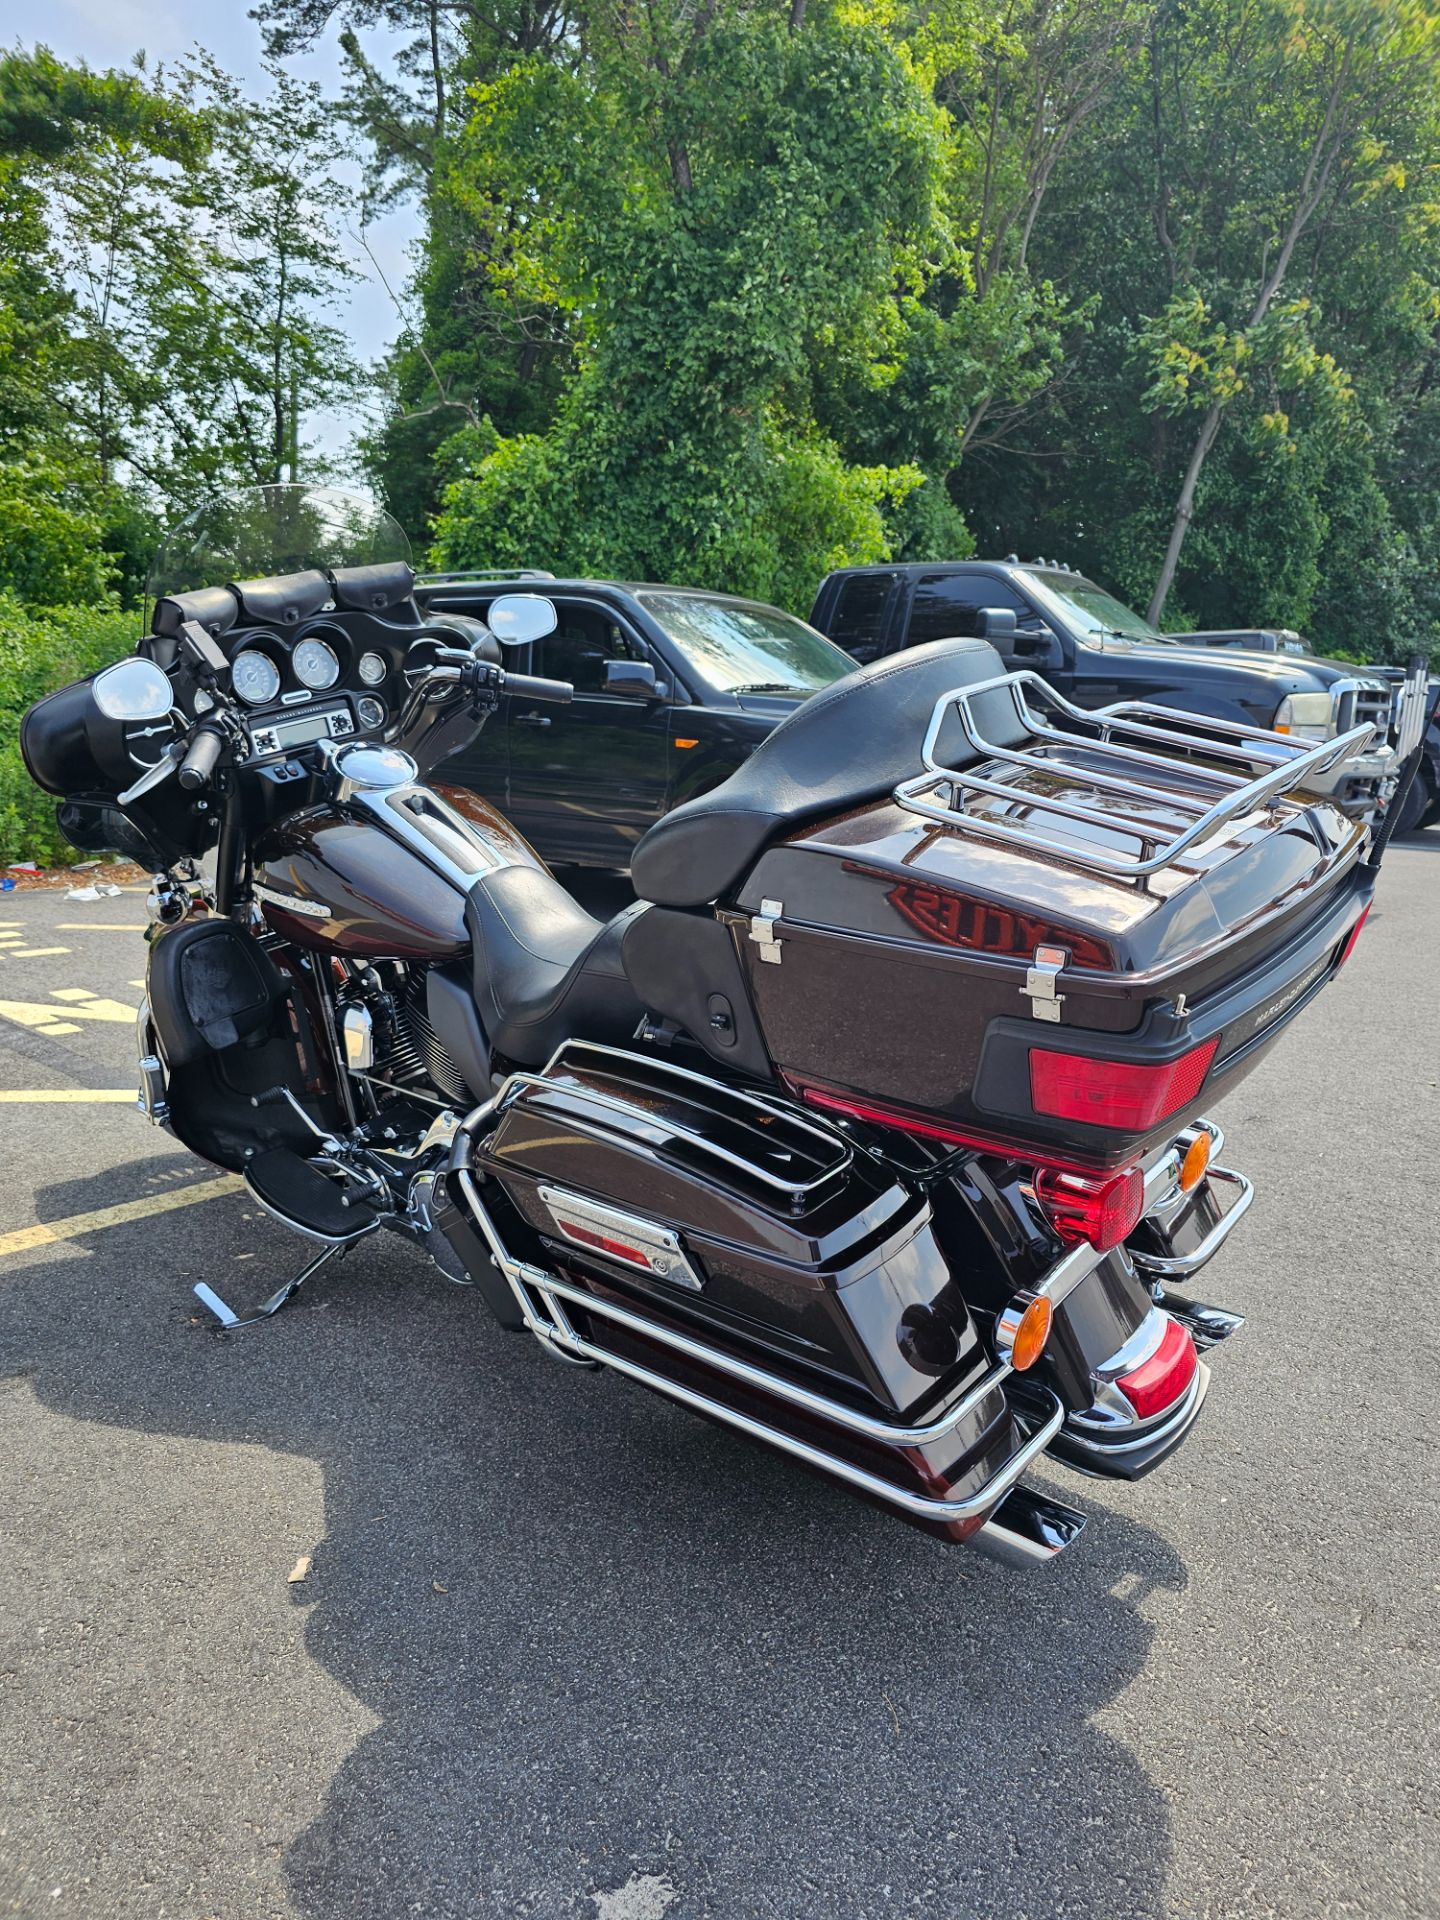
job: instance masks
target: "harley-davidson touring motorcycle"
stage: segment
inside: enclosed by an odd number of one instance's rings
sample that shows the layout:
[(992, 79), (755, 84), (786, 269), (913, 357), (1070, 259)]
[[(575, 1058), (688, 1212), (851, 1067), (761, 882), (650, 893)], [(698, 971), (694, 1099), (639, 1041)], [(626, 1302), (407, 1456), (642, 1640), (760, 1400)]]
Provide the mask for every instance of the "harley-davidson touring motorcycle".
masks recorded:
[(542, 592), (495, 589), (484, 621), (422, 613), (401, 529), (371, 505), (319, 490), (280, 487), (217, 502), (167, 543), (154, 582), (148, 632), (131, 657), (39, 701), (22, 725), (25, 762), (79, 845), (115, 847), (156, 871), (139, 1037), (141, 1108), (201, 1158), (239, 1174), (265, 1210), (318, 1246), (307, 1267), (249, 1316), (195, 1288), (226, 1329), (268, 1317), (323, 1263), (381, 1230), (405, 1237), (560, 1362), (607, 1368), (781, 1452), (941, 1537), (1040, 1563), (1075, 1539), (1084, 1517), (1021, 1479), (1042, 1456), (1092, 1475), (1136, 1479), (1170, 1454), (1194, 1427), (1211, 1381), (1205, 1357), (1242, 1323), (1182, 1292), (1231, 1235), (1252, 1197), (1204, 1110), (1249, 1072), (1348, 958), (1369, 909), (1382, 839), (1306, 789), (1306, 780), (1368, 743), (1365, 725), (1320, 743), (1133, 703), (1087, 713), (974, 638), (924, 645), (859, 670), (797, 708), (726, 782), (661, 819), (633, 849), (634, 904), (603, 924), (580, 907), (498, 810), (426, 778), (473, 738), (504, 692), (563, 703), (572, 688), (507, 670), (504, 653), (551, 632), (557, 613)]

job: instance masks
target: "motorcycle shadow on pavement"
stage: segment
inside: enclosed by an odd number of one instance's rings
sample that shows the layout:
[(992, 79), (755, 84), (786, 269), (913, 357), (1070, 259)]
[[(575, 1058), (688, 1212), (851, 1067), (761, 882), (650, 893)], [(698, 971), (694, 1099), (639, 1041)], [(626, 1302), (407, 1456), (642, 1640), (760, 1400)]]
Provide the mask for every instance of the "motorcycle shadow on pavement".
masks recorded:
[[(49, 1416), (204, 1443), (246, 1443), (319, 1465), (325, 1529), (303, 1585), (240, 1539), (243, 1576), (264, 1588), (273, 1634), (293, 1636), (353, 1701), (338, 1764), (305, 1773), (294, 1698), (261, 1682), (266, 1652), (234, 1643), (223, 1584), (153, 1603), (188, 1620), (212, 1607), (214, 1626), (158, 1708), (204, 1744), (209, 1661), (254, 1668), (237, 1738), (270, 1758), (281, 1800), (269, 1845), (224, 1805), (167, 1806), (175, 1831), (202, 1824), (209, 1867), (202, 1913), (288, 1912), (313, 1920), (420, 1914), (748, 1920), (748, 1916), (1152, 1916), (1166, 1908), (1167, 1804), (1129, 1749), (1095, 1722), (1147, 1661), (1150, 1593), (1185, 1586), (1185, 1569), (1166, 1540), (1065, 1478), (1093, 1517), (1081, 1542), (1051, 1568), (1026, 1574), (932, 1541), (799, 1469), (611, 1377), (572, 1371), (490, 1321), (481, 1302), (387, 1236), (356, 1249), (267, 1327), (216, 1337), (188, 1298), (193, 1277), (253, 1302), (302, 1261), (303, 1245), (239, 1198), (115, 1227), (57, 1258), (12, 1261), (0, 1285), (0, 1353)], [(204, 1567), (206, 1533), (228, 1525), (223, 1503), (180, 1511)], [(92, 1804), (94, 1862), (99, 1896), (113, 1810), (101, 1785)], [(84, 1209), (86, 1181), (40, 1195), (41, 1220)], [(135, 1912), (191, 1910), (159, 1870)], [(96, 1524), (123, 1531), (127, 1506), (118, 1499)], [(131, 1912), (117, 1887), (91, 1911)], [(42, 1448), (26, 1473), (51, 1472)]]

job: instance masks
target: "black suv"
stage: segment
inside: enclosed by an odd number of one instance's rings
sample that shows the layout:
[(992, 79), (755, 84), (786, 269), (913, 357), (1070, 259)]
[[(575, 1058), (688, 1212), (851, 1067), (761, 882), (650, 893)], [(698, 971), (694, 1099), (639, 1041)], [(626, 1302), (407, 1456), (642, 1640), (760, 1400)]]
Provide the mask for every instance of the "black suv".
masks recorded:
[(838, 570), (822, 581), (810, 621), (860, 662), (912, 645), (953, 636), (985, 635), (1011, 668), (1032, 668), (1078, 706), (1094, 708), (1137, 698), (1189, 713), (1279, 729), (1300, 738), (1321, 741), (1364, 721), (1378, 729), (1373, 747), (1316, 783), (1351, 812), (1366, 813), (1389, 797), (1399, 765), (1393, 747), (1398, 691), (1378, 672), (1281, 650), (1247, 651), (1214, 645), (1214, 636), (1163, 635), (1103, 589), (1071, 568), (1046, 561), (1023, 563), (1012, 557), (1005, 560), (899, 564)]
[(467, 786), (498, 806), (550, 863), (626, 869), (635, 841), (668, 810), (720, 783), (801, 700), (853, 670), (854, 660), (796, 617), (770, 606), (734, 596), (669, 586), (568, 578), (531, 571), (501, 575), (431, 575), (416, 586), (422, 612), (449, 611), (482, 618), (500, 594), (531, 590), (555, 604), (556, 631), (530, 646), (507, 651), (507, 664), (520, 672), (573, 682), (574, 702), (561, 707), (508, 696), (478, 739), (437, 769), (435, 778)]

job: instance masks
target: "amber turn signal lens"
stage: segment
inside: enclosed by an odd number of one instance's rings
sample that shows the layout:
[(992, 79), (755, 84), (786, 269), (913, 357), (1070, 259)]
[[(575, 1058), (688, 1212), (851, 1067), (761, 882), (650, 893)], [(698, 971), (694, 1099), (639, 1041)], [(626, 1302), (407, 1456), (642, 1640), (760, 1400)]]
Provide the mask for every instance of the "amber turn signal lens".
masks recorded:
[(1192, 1142), (1183, 1157), (1178, 1174), (1178, 1184), (1181, 1191), (1188, 1194), (1194, 1190), (1204, 1176), (1209, 1162), (1212, 1142), (1209, 1133), (1202, 1131)]
[(1018, 1372), (1025, 1372), (1040, 1358), (1049, 1337), (1053, 1320), (1053, 1308), (1050, 1300), (1043, 1295), (1032, 1300), (1023, 1313), (1016, 1328), (1010, 1355), (1011, 1367)]

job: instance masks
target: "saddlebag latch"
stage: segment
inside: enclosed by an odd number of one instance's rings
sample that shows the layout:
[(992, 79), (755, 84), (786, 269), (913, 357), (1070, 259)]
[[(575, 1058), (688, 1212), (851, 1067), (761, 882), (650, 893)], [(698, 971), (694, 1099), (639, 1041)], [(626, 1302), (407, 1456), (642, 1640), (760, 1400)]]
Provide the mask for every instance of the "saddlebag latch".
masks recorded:
[(751, 917), (749, 937), (758, 947), (760, 961), (779, 965), (782, 960), (781, 942), (775, 928), (784, 911), (783, 902), (769, 899), (762, 899), (760, 913)]
[(1057, 991), (1058, 979), (1070, 957), (1068, 949), (1041, 944), (1036, 947), (1022, 992), (1030, 998), (1032, 1018), (1057, 1024), (1061, 1018), (1061, 1006), (1066, 996)]

